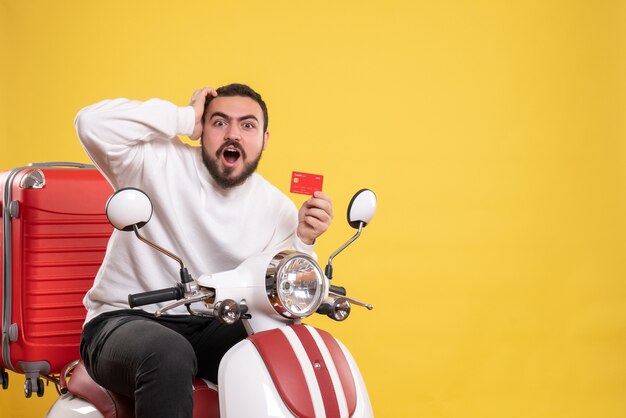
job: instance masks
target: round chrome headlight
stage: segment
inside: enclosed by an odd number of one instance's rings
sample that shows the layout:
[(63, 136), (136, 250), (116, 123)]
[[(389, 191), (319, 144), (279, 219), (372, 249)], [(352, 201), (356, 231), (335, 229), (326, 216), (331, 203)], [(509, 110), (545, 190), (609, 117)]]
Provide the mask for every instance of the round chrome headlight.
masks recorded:
[(326, 281), (322, 270), (318, 263), (309, 255), (294, 251), (283, 251), (276, 255), (269, 264), (266, 274), (266, 288), (269, 301), (277, 312), (287, 318), (300, 318), (312, 315), (323, 301), (327, 292)]

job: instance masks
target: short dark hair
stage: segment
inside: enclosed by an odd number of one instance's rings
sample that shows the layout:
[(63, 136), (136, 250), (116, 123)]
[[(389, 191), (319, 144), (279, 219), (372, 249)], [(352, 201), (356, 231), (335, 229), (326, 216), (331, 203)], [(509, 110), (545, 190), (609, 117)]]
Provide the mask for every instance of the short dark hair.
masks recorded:
[[(268, 112), (267, 107), (260, 94), (258, 93), (250, 87), (244, 84), (233, 83), (228, 85), (217, 88), (218, 97), (222, 96), (225, 97), (231, 97), (235, 96), (248, 97), (258, 103), (261, 108), (264, 117), (263, 128), (263, 132), (267, 132), (268, 122)], [(210, 103), (215, 97), (208, 95), (205, 104), (205, 113)], [(204, 123), (204, 114), (202, 119)]]

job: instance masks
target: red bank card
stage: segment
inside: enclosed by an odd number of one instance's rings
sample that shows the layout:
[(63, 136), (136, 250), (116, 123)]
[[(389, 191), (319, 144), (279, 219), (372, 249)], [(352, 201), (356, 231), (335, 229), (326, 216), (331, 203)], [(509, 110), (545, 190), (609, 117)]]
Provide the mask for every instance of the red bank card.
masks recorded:
[(315, 191), (322, 191), (323, 179), (322, 175), (298, 172), (292, 172), (290, 192), (300, 194), (313, 195)]

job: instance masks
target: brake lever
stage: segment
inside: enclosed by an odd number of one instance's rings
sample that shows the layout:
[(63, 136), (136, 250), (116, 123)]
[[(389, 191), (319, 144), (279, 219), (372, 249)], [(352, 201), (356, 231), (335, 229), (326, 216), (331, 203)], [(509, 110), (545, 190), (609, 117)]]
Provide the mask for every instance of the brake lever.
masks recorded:
[(209, 290), (203, 289), (198, 291), (198, 294), (191, 296), (186, 296), (182, 299), (173, 302), (161, 308), (154, 313), (155, 317), (159, 317), (167, 311), (180, 306), (203, 301), (203, 300), (211, 298), (215, 296), (215, 292)]
[(335, 292), (329, 291), (329, 294), (336, 297), (345, 299), (355, 305), (361, 306), (367, 308), (368, 310), (372, 310), (374, 308), (373, 305), (369, 304), (366, 303), (350, 297), (345, 296)]

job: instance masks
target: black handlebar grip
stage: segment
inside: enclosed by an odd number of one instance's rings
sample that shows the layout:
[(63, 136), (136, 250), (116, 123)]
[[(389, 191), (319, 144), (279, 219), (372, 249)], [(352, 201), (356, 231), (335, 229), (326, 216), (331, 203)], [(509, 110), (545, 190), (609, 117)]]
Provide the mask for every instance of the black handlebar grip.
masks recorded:
[(128, 295), (128, 302), (130, 307), (133, 308), (139, 306), (147, 305), (162, 302), (173, 300), (178, 300), (184, 297), (184, 291), (182, 287), (178, 286), (175, 287), (140, 293)]
[(332, 305), (328, 303), (322, 303), (318, 308), (316, 311), (318, 314), (327, 315), (331, 313), (332, 311)]
[(330, 285), (330, 289), (329, 287), (330, 292), (341, 295), (342, 296), (346, 296), (347, 293), (345, 287)]

